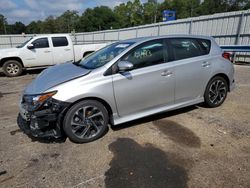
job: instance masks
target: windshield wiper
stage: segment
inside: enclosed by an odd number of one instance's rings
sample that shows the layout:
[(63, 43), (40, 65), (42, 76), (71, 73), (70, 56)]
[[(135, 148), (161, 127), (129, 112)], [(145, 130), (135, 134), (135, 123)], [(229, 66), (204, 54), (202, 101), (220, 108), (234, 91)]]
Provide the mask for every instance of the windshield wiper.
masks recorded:
[(75, 66), (79, 66), (79, 62), (73, 62), (72, 64), (77, 65)]
[(87, 69), (88, 69), (88, 68), (81, 64), (80, 65), (80, 61), (76, 61), (78, 62), (73, 62), (73, 64), (82, 68)]

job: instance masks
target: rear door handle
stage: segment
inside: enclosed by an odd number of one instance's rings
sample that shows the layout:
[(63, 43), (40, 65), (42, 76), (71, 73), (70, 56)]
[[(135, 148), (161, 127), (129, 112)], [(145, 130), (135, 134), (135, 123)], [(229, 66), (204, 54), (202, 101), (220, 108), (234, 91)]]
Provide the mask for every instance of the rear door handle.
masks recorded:
[(210, 65), (210, 63), (208, 62), (203, 62), (202, 65), (202, 67), (209, 67)]
[(65, 51), (70, 51), (72, 49), (65, 49)]
[(162, 76), (166, 76), (167, 77), (172, 75), (173, 73), (170, 71), (166, 70), (162, 72), (161, 75)]

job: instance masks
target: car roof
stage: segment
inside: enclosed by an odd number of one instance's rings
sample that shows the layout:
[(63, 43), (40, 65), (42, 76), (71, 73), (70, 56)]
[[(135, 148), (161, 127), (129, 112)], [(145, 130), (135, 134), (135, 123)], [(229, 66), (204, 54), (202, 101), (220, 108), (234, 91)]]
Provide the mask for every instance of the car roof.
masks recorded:
[(56, 37), (69, 36), (69, 34), (65, 34), (61, 33), (63, 34), (38, 34), (33, 37)]
[(181, 34), (183, 35), (178, 34), (180, 35), (168, 35), (158, 36), (142, 37), (139, 38), (127, 39), (119, 42), (133, 42), (135, 43), (142, 42), (150, 40), (158, 39), (173, 38), (197, 38), (201, 39), (212, 40), (212, 37), (200, 35), (187, 35)]

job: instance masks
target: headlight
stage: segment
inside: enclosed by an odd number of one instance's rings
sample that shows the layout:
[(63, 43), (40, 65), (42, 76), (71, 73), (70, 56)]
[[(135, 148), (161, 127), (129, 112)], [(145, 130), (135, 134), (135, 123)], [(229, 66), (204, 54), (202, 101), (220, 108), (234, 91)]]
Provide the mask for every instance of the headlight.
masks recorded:
[(50, 92), (41, 94), (33, 95), (24, 95), (23, 100), (24, 98), (24, 102), (28, 104), (28, 108), (29, 108), (28, 110), (32, 111), (36, 109), (42, 105), (44, 103), (50, 98), (57, 93), (57, 91), (54, 91)]

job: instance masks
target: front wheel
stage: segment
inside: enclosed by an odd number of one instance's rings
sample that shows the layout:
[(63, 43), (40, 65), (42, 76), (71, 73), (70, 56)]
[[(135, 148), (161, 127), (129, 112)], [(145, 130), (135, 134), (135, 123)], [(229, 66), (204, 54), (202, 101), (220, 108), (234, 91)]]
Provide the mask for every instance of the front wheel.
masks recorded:
[(9, 77), (13, 77), (21, 75), (23, 70), (22, 64), (18, 61), (14, 60), (9, 60), (5, 62), (3, 66), (3, 71), (5, 75)]
[(209, 82), (206, 88), (206, 90), (204, 96), (205, 102), (208, 107), (212, 107), (211, 108), (220, 106), (224, 101), (226, 99), (228, 90), (228, 85), (226, 81), (223, 77), (219, 76), (215, 76), (217, 77), (212, 78)]
[(78, 143), (84, 143), (93, 141), (99, 138), (105, 134), (108, 127), (108, 113), (106, 109), (100, 102), (92, 100), (85, 100), (87, 101), (82, 101), (72, 106), (66, 114), (63, 124), (63, 127), (64, 131), (71, 141)]

